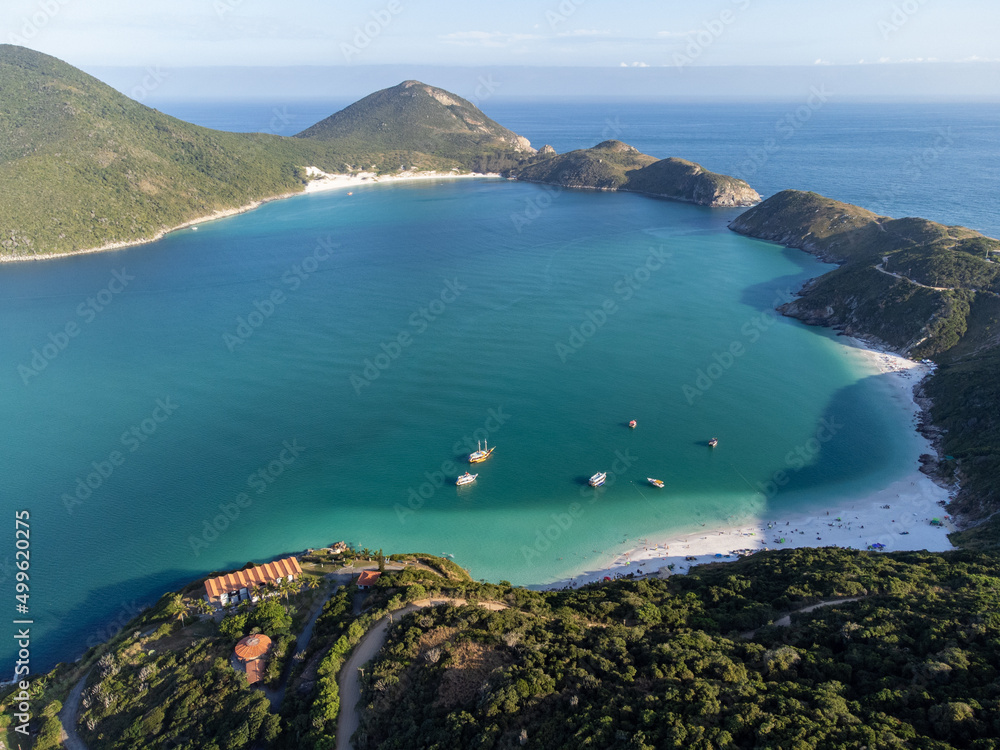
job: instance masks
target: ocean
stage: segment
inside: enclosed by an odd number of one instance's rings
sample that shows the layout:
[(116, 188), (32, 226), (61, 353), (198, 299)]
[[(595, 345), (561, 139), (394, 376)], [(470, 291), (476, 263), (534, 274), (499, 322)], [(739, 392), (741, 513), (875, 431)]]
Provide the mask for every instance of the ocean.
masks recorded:
[[(538, 585), (596, 567), (645, 538), (725, 524), (762, 514), (821, 507), (826, 500), (880, 488), (910, 470), (916, 439), (908, 416), (886, 406), (888, 385), (830, 331), (807, 327), (771, 312), (809, 279), (832, 268), (805, 254), (739, 236), (725, 228), (740, 210), (710, 209), (629, 195), (566, 191), (493, 179), (373, 185), (276, 201), (247, 214), (180, 231), (146, 246), (43, 262), (0, 265), (0, 446), (7, 468), (2, 502), (7, 512), (30, 510), (33, 670), (44, 670), (102, 640), (162, 592), (206, 573), (342, 540), (373, 549), (452, 555), (477, 578)], [(786, 186), (809, 189), (895, 215), (918, 215), (1000, 234), (987, 202), (1000, 153), (994, 105), (854, 105), (824, 102), (787, 135), (789, 105), (484, 102), (486, 113), (517, 132), (562, 151), (615, 137), (657, 156), (677, 155), (745, 177), (766, 196)], [(174, 104), (168, 113), (216, 128), (294, 133), (338, 108), (331, 103)], [(483, 439), (497, 448), (472, 485), (455, 488), (467, 454)], [(13, 523), (0, 577), (13, 590)], [(607, 486), (594, 491), (585, 479), (597, 471), (610, 472)], [(663, 491), (646, 484), (649, 476), (665, 480)]]

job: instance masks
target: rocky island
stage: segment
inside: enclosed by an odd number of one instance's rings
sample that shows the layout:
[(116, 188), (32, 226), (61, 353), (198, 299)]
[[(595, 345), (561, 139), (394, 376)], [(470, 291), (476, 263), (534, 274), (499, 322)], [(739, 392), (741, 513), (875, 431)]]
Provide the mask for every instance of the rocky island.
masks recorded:
[(707, 171), (696, 163), (677, 158), (658, 159), (640, 152), (633, 147), (618, 140), (608, 140), (592, 148), (556, 155), (554, 151), (542, 151), (539, 158), (509, 173), (517, 180), (575, 188), (633, 192), (650, 196), (716, 207), (751, 206), (761, 201), (760, 195), (743, 180)]

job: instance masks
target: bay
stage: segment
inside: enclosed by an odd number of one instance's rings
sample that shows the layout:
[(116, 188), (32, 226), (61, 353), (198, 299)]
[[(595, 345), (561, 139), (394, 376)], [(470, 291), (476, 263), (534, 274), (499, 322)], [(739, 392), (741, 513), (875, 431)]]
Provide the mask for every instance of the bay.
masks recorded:
[[(35, 669), (77, 656), (167, 589), (210, 572), (342, 539), (374, 549), (452, 554), (478, 578), (540, 585), (595, 566), (647, 535), (715, 525), (761, 513), (822, 506), (825, 498), (879, 488), (908, 470), (913, 437), (908, 419), (887, 405), (886, 385), (848, 356), (835, 335), (774, 316), (773, 306), (829, 267), (802, 253), (734, 235), (725, 225), (738, 214), (628, 195), (561, 192), (496, 179), (387, 184), (298, 197), (123, 251), (0, 267), (0, 448), (7, 461), (4, 510), (31, 509)], [(773, 498), (761, 488), (826, 423), (837, 431)], [(484, 436), (498, 448), (470, 487), (454, 487), (465, 454)], [(70, 324), (79, 330), (35, 377), (21, 370)], [(619, 136), (650, 152), (664, 123), (632, 110), (647, 138)], [(597, 470), (613, 472), (607, 487), (594, 492), (584, 480)], [(713, 139), (733, 125), (733, 110), (712, 120)], [(852, 175), (835, 159), (829, 171), (846, 186)], [(665, 479), (667, 489), (656, 494), (643, 482), (648, 475)], [(560, 150), (591, 132), (581, 121)], [(794, 170), (777, 158), (768, 168)], [(851, 148), (846, 129), (838, 149)]]

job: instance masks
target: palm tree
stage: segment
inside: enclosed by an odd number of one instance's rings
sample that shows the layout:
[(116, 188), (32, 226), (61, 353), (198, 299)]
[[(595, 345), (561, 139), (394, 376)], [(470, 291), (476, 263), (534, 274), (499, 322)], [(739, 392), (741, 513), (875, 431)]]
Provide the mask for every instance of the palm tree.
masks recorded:
[(173, 594), (170, 599), (165, 609), (166, 614), (176, 619), (180, 620), (182, 629), (184, 625), (184, 619), (188, 613), (188, 608), (189, 600), (185, 599), (181, 594)]
[(278, 592), (284, 594), (287, 605), (288, 599), (288, 595), (291, 593), (298, 593), (301, 589), (302, 585), (300, 581), (288, 579), (283, 579), (278, 585)]
[(196, 600), (195, 599), (193, 607), (198, 614), (214, 614), (214, 607), (204, 599), (200, 598)]
[(309, 576), (302, 579), (301, 580), (305, 588), (312, 590), (319, 587), (321, 579), (317, 577), (313, 576)]

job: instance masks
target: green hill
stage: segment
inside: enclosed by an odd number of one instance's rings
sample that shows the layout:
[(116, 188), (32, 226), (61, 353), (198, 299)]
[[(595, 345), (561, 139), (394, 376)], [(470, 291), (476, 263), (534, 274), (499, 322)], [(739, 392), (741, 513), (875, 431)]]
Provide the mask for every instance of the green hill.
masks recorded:
[(528, 141), (493, 121), (471, 103), (442, 89), (411, 80), (375, 93), (292, 137), (215, 131), (180, 121), (132, 100), (85, 73), (53, 57), (20, 47), (0, 44), (0, 255), (14, 258), (65, 253), (156, 238), (169, 229), (219, 212), (239, 210), (269, 199), (301, 191), (310, 178), (306, 166), (334, 173), (449, 170), (514, 173), (527, 180), (632, 191), (711, 205), (747, 205), (760, 198), (743, 182), (708, 172), (697, 165), (673, 159), (659, 162), (615, 141), (568, 155), (535, 154)]
[(0, 253), (15, 256), (69, 252), (150, 237), (178, 224), (225, 209), (232, 209), (281, 194), (303, 189), (300, 165), (331, 166), (320, 147), (270, 135), (224, 133), (188, 124), (137, 103), (85, 73), (50, 56), (14, 46), (0, 44), (0, 232)]
[[(969, 229), (916, 218), (892, 219), (812, 193), (785, 190), (739, 216), (729, 227), (737, 232), (805, 250), (841, 267), (809, 282), (799, 298), (781, 307), (782, 312), (811, 324), (835, 327), (853, 335), (872, 337), (913, 358), (931, 358), (940, 366), (924, 387), (932, 401), (931, 414), (943, 454), (953, 457), (939, 466), (940, 473), (961, 480), (962, 492), (950, 508), (970, 524), (992, 517), (1000, 507), (1000, 394), (1000, 242)], [(1000, 545), (1000, 517), (955, 538), (962, 545)]]
[(492, 121), (469, 103), (445, 91), (411, 81), (372, 95), (295, 137), (215, 131), (180, 121), (132, 100), (85, 73), (53, 57), (16, 46), (0, 44), (0, 255), (16, 257), (65, 253), (152, 238), (173, 227), (221, 211), (232, 210), (301, 190), (308, 179), (304, 167), (315, 166), (327, 172), (346, 173), (363, 169), (389, 174), (400, 170), (475, 169), (508, 166), (531, 153), (528, 142)]
[(535, 160), (509, 172), (518, 180), (558, 185), (562, 187), (634, 192), (652, 196), (712, 206), (747, 206), (760, 202), (760, 196), (744, 181), (704, 170), (700, 165), (685, 160), (673, 158), (658, 160), (620, 141), (608, 140), (590, 149), (577, 150), (558, 156), (541, 155)]
[[(428, 555), (397, 555), (386, 561), (405, 565), (399, 572), (386, 571), (354, 615), (355, 588), (349, 583), (336, 592), (327, 584), (230, 612), (221, 623), (196, 613), (200, 581), (162, 599), (106, 643), (90, 649), (81, 660), (32, 679), (28, 689), (36, 749), (56, 748), (60, 732), (59, 711), (71, 702), (70, 688), (84, 681), (74, 730), (95, 750), (144, 750), (155, 746), (187, 750), (326, 750), (349, 738), (335, 736), (346, 698), (338, 685), (361, 666), (360, 728), (351, 739), (356, 750), (411, 749), (466, 750), (617, 748), (624, 750), (738, 748), (996, 748), (1000, 707), (1000, 557), (973, 552), (880, 554), (829, 548), (762, 552), (736, 562), (697, 567), (685, 576), (635, 578), (546, 593), (453, 575), (454, 564)], [(231, 665), (234, 644), (246, 632), (268, 633), (276, 645), (262, 672), (281, 704), (276, 708)], [(0, 703), (7, 747), (26, 739), (14, 733), (19, 688), (8, 688)], [(361, 641), (387, 625), (388, 638), (370, 662), (346, 663)], [(323, 606), (307, 644), (298, 642), (310, 609)], [(333, 569), (322, 556), (304, 556), (302, 565), (316, 574)]]
[(411, 80), (370, 95), (298, 134), (295, 138), (335, 143), (338, 152), (349, 158), (354, 154), (363, 155), (374, 151), (398, 154), (401, 166), (411, 166), (415, 154), (436, 156), (457, 166), (467, 165), (488, 153), (507, 152), (524, 155), (535, 153), (528, 140), (505, 128), (489, 118), (470, 102), (442, 89)]

